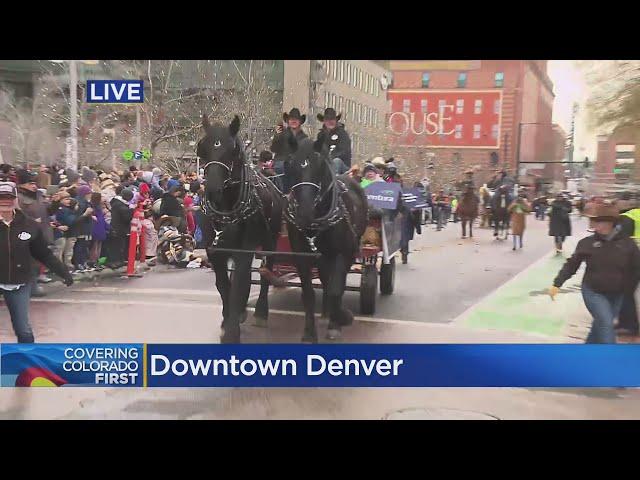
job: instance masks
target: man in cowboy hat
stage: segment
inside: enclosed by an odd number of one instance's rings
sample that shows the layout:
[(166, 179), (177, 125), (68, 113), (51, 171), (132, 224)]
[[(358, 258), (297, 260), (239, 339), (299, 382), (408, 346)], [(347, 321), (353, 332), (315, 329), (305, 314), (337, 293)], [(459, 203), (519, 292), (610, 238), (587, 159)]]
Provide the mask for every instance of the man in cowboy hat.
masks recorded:
[(620, 228), (615, 228), (618, 217), (618, 209), (615, 205), (589, 203), (585, 209), (585, 213), (590, 219), (590, 226), (595, 233), (579, 241), (573, 254), (566, 262), (547, 291), (553, 301), (563, 284), (577, 272), (583, 261), (586, 263), (586, 269), (582, 282), (582, 295), (585, 305), (594, 319), (585, 343), (616, 343), (616, 336), (614, 328), (614, 320), (620, 313), (624, 297), (635, 290), (640, 280), (640, 252), (634, 240), (622, 233)]
[(330, 107), (325, 109), (324, 114), (318, 114), (317, 117), (319, 121), (323, 122), (323, 126), (317, 137), (317, 141), (329, 152), (329, 156), (333, 164), (335, 173), (340, 174), (345, 173), (351, 166), (351, 140), (342, 123), (338, 123), (342, 114), (336, 114), (336, 110)]
[(301, 115), (299, 108), (292, 108), (289, 113), (283, 113), (283, 119), (286, 124), (278, 124), (276, 127), (276, 133), (272, 141), (270, 151), (275, 154), (274, 162), (276, 174), (282, 175), (282, 185), (283, 193), (288, 193), (291, 186), (289, 181), (288, 168), (288, 160), (291, 153), (291, 148), (288, 140), (293, 135), (298, 142), (308, 137), (301, 128), (306, 120), (306, 115)]

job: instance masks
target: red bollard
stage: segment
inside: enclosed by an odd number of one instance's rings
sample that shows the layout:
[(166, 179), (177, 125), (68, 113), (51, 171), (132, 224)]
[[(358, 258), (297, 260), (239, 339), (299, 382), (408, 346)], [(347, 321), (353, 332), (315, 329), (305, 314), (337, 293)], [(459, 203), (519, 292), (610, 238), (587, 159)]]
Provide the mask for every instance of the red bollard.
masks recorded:
[(140, 275), (135, 273), (135, 265), (138, 242), (141, 237), (141, 222), (140, 218), (143, 214), (141, 209), (136, 208), (131, 221), (130, 236), (128, 256), (127, 273), (127, 277), (139, 277)]

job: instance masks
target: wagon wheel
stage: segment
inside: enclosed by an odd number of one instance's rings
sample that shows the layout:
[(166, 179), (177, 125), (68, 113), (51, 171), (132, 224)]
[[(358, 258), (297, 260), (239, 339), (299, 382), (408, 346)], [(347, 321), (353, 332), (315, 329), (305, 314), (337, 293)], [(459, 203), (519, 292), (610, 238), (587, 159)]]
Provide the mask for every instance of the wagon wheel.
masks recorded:
[(395, 276), (395, 257), (392, 257), (389, 264), (382, 264), (380, 272), (380, 293), (384, 295), (388, 295), (392, 294), (394, 290)]
[(377, 291), (378, 275), (375, 265), (367, 264), (363, 268), (360, 285), (360, 312), (363, 314), (370, 315), (375, 313), (375, 308)]

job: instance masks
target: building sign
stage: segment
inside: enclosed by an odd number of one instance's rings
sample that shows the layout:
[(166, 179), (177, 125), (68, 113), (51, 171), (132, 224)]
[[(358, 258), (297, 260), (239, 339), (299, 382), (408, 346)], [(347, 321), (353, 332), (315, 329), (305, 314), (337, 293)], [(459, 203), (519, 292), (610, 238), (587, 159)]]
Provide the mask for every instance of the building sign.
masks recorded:
[(387, 128), (394, 138), (396, 144), (404, 146), (427, 146), (433, 148), (479, 148), (500, 149), (502, 100), (502, 90), (397, 90), (388, 91), (388, 98), (391, 113), (388, 117)]

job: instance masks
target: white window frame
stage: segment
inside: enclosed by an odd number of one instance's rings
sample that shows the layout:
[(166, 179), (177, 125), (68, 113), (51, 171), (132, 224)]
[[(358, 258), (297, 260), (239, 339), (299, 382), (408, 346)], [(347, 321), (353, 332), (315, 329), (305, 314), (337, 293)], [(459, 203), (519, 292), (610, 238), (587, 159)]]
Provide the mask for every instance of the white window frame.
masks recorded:
[(409, 113), (411, 108), (411, 100), (409, 99), (403, 99), (402, 107), (403, 109), (402, 111), (405, 113)]
[(337, 108), (337, 97), (335, 93), (331, 95), (331, 107), (335, 109)]
[(498, 139), (499, 130), (499, 126), (498, 124), (494, 124), (493, 126), (492, 124), (492, 138), (494, 139)]
[(476, 99), (474, 102), (474, 114), (481, 114), (483, 105), (482, 99)]
[(456, 114), (463, 114), (464, 112), (464, 99), (457, 99), (456, 102), (456, 108), (455, 110)]
[(480, 139), (481, 135), (481, 125), (479, 124), (474, 124), (473, 129), (473, 139)]
[(346, 65), (346, 74), (345, 83), (350, 84), (351, 78), (351, 72), (352, 70), (351, 65), (352, 64), (348, 63)]
[(423, 113), (427, 113), (428, 109), (428, 100), (426, 99), (421, 99), (420, 104), (421, 112)]
[(359, 75), (359, 87), (361, 91), (363, 88), (363, 75), (364, 75), (362, 70), (360, 70)]
[(500, 99), (496, 99), (494, 102), (494, 106), (493, 110), (494, 114), (499, 114), (500, 112), (501, 105), (501, 101)]
[(438, 113), (440, 113), (440, 112), (445, 105), (446, 107), (446, 100), (444, 99), (440, 99), (438, 102)]
[(345, 62), (341, 60), (340, 61), (339, 76), (339, 80), (340, 82), (344, 82), (345, 74), (344, 69), (345, 71)]
[(463, 138), (462, 137), (463, 131), (463, 126), (462, 124), (459, 124), (455, 125), (455, 131), (454, 138), (459, 139)]

